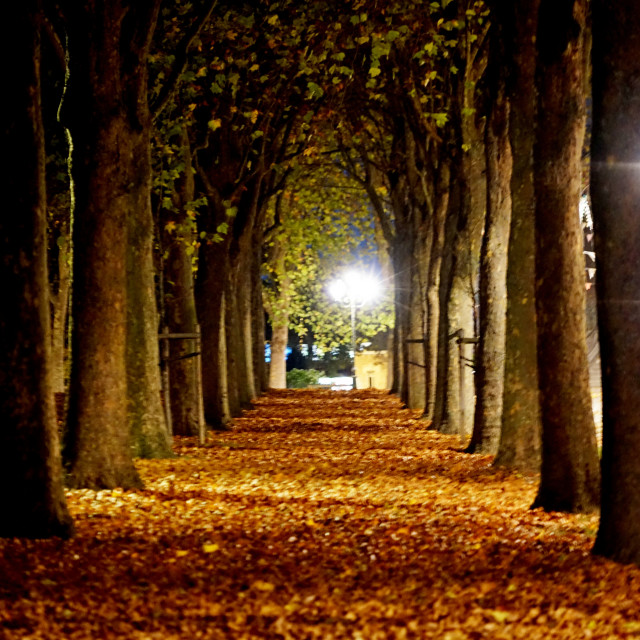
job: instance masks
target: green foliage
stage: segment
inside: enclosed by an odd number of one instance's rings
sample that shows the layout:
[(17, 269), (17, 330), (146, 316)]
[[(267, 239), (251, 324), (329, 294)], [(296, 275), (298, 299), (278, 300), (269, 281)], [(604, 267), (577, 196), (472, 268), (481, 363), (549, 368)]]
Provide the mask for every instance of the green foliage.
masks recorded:
[[(379, 250), (374, 233), (373, 214), (365, 191), (356, 183), (334, 162), (320, 162), (308, 156), (308, 164), (291, 176), (278, 200), (273, 202), (270, 212), (272, 227), (267, 236), (266, 257), (264, 268), (264, 302), (272, 323), (286, 321), (300, 336), (312, 331), (316, 346), (326, 350), (351, 341), (351, 329), (349, 311), (329, 299), (327, 285), (347, 268), (352, 268), (359, 264), (362, 269), (376, 259)], [(358, 334), (363, 340), (392, 325), (391, 301), (389, 297), (381, 303), (358, 313)]]
[(307, 370), (293, 369), (287, 372), (286, 377), (287, 388), (299, 389), (304, 388), (318, 384), (319, 379), (325, 375), (323, 371), (319, 371), (312, 369)]

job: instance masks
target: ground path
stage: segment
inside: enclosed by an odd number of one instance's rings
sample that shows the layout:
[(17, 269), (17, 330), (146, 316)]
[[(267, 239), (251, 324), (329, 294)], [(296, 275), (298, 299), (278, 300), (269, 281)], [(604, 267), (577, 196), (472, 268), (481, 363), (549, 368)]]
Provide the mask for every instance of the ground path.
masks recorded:
[(640, 570), (589, 556), (597, 523), (596, 516), (566, 516), (529, 510), (538, 481), (493, 469), (489, 457), (462, 454), (457, 439), (430, 431), (394, 398), (382, 392), (281, 391), (268, 394), (228, 432), (212, 434), (207, 448), (198, 448), (191, 439), (178, 440), (176, 459), (137, 462), (147, 487), (142, 491), (70, 491), (69, 498), (78, 533), (71, 541), (0, 540), (0, 639), (123, 638), (136, 640), (195, 639), (321, 638), (471, 640), (485, 638), (640, 638)]

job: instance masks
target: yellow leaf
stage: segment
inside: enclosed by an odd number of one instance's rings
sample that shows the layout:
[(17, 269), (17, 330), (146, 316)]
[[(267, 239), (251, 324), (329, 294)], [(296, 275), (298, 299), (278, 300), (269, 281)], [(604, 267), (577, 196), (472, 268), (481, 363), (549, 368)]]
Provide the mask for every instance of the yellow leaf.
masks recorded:
[(178, 557), (182, 557), (187, 555), (189, 551), (185, 550), (176, 550), (176, 556)]
[(509, 617), (509, 612), (496, 610), (494, 610), (489, 612), (492, 617), (499, 623), (503, 623), (507, 621)]
[(272, 617), (278, 617), (282, 615), (283, 611), (282, 607), (274, 603), (268, 602), (262, 605), (259, 612), (261, 616)]
[(259, 591), (267, 592), (271, 592), (275, 589), (275, 585), (269, 582), (264, 581), (260, 580), (256, 580), (252, 585), (253, 588)]
[(203, 544), (202, 550), (206, 553), (211, 553), (215, 552), (219, 550), (219, 545), (217, 544)]
[(165, 226), (165, 230), (168, 232), (175, 230), (176, 226), (176, 225), (175, 221), (169, 221)]

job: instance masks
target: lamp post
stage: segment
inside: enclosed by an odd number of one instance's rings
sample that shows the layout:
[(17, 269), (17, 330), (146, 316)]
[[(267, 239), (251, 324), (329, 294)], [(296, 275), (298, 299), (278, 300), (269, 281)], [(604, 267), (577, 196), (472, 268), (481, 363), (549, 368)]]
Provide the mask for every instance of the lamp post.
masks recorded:
[(330, 284), (329, 291), (332, 298), (350, 308), (351, 320), (352, 368), (353, 389), (357, 389), (355, 361), (357, 344), (356, 343), (356, 317), (357, 309), (362, 307), (377, 296), (379, 285), (377, 281), (371, 277), (356, 271), (350, 271)]

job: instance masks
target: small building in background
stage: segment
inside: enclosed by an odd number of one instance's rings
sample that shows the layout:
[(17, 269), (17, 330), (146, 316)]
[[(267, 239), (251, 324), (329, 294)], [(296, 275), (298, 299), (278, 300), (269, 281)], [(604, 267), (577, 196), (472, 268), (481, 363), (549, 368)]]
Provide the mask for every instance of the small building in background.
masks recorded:
[(369, 388), (378, 389), (389, 389), (388, 374), (388, 351), (382, 350), (380, 351), (363, 351), (355, 353), (355, 369), (357, 389), (365, 389)]

